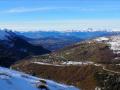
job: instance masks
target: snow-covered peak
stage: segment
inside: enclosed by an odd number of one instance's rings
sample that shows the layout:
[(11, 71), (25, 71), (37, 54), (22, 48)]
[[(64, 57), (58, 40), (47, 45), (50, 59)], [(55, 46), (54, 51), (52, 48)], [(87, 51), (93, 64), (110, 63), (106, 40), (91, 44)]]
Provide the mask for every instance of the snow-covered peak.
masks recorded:
[[(12, 32), (12, 31), (5, 29), (3, 30), (0, 29), (0, 40), (9, 40), (9, 38), (12, 38), (16, 36), (16, 34)], [(10, 37), (8, 38), (8, 37)]]
[[(37, 78), (23, 73), (7, 69), (7, 68), (0, 67), (0, 90), (43, 90), (42, 88), (44, 88), (44, 90), (78, 90), (80, 90), (72, 86), (68, 86), (63, 84), (60, 84), (50, 80), (46, 80), (41, 78)], [(46, 89), (45, 88), (46, 86)]]
[(9, 33), (6, 32), (8, 31), (0, 30), (0, 40), (7, 40), (7, 36), (9, 36)]

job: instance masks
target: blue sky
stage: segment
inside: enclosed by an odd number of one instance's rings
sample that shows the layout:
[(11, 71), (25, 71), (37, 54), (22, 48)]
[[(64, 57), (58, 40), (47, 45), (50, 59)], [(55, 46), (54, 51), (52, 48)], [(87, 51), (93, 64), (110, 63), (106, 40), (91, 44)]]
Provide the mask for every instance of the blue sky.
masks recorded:
[(120, 25), (120, 0), (0, 0), (0, 27), (3, 28), (8, 28), (16, 30), (41, 30), (39, 29), (48, 30), (58, 30), (56, 29), (63, 30), (77, 29), (86, 28), (116, 28), (118, 29)]

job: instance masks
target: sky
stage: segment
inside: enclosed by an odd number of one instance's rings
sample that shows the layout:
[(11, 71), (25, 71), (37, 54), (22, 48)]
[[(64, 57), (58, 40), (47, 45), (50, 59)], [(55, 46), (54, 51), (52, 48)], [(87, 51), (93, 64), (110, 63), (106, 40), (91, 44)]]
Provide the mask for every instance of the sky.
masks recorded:
[(20, 31), (26, 31), (45, 30), (69, 30), (80, 30), (90, 28), (96, 28), (109, 29), (120, 30), (120, 0), (0, 0), (0, 28), (6, 28), (15, 30)]

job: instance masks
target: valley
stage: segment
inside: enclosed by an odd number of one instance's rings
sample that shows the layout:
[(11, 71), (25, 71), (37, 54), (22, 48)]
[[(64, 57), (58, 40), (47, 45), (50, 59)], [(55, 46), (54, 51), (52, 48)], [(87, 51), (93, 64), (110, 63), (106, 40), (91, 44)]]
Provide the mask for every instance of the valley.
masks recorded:
[[(72, 36), (72, 34), (76, 34), (80, 35), (82, 33), (83, 35), (83, 32), (79, 32), (79, 34), (74, 32), (69, 34), (69, 36), (64, 36), (68, 34), (68, 32), (63, 34), (59, 36), (60, 32), (57, 32), (57, 34), (49, 32), (48, 33), (50, 33), (56, 37), (47, 36), (37, 39), (32, 39), (18, 33), (10, 31), (1, 31), (2, 35), (0, 41), (1, 41), (0, 46), (1, 44), (0, 51), (1, 49), (0, 60), (0, 65), (4, 67), (10, 67), (10, 68), (18, 71), (27, 73), (28, 74), (36, 77), (43, 78), (50, 80), (55, 81), (59, 83), (74, 86), (79, 89), (82, 90), (119, 90), (120, 86), (119, 84), (120, 82), (119, 80), (120, 76), (120, 52), (119, 54), (120, 50), (119, 51), (120, 45), (120, 38), (119, 33), (115, 34), (117, 32), (104, 32), (100, 32), (99, 36), (95, 34), (93, 37), (86, 37), (83, 39), (81, 35), (78, 39), (78, 37)], [(61, 47), (57, 48), (56, 48), (56, 44), (57, 44)], [(54, 49), (49, 48), (49, 47), (53, 47)], [(91, 35), (95, 33), (97, 32), (93, 32)], [(43, 32), (47, 35), (46, 32)], [(57, 37), (58, 39), (54, 38)], [(87, 33), (86, 31), (85, 34)], [(50, 39), (50, 44), (49, 42)]]
[[(13, 65), (10, 67), (19, 71), (25, 72), (32, 75), (39, 77), (41, 77), (54, 80), (61, 83), (65, 83), (71, 85), (73, 85), (83, 90), (94, 90), (98, 89), (103, 90), (119, 90), (120, 87), (119, 86), (120, 81), (119, 80), (120, 76), (119, 65), (120, 61), (119, 56), (119, 49), (113, 49), (114, 45), (110, 43), (112, 42), (117, 43), (119, 44), (120, 36), (118, 35), (119, 36), (102, 37), (96, 39), (83, 41), (84, 42), (77, 43), (72, 45), (53, 52), (49, 54), (37, 56), (34, 56), (26, 58), (21, 61), (17, 62)], [(119, 45), (117, 45), (118, 47), (116, 48), (119, 48)], [(117, 37), (117, 41), (116, 39)], [(87, 88), (86, 86), (87, 84)]]

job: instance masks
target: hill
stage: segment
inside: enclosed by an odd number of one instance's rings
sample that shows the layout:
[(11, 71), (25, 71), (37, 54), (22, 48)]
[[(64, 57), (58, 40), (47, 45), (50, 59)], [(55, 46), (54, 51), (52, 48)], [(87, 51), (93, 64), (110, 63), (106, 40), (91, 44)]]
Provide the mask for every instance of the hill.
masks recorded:
[[(120, 36), (118, 35), (119, 36), (101, 37), (95, 39), (89, 40), (72, 45), (73, 46), (66, 47), (62, 49), (55, 52), (51, 53), (47, 55), (38, 56), (34, 56), (27, 58), (22, 61), (18, 62), (14, 65), (13, 64), (12, 68), (40, 77), (42, 77), (55, 80), (59, 82), (63, 82), (67, 84), (74, 85), (82, 89), (83, 90), (92, 90), (96, 89), (109, 90), (117, 90), (119, 87), (120, 89), (119, 85), (120, 81), (117, 79), (120, 78), (120, 65), (119, 67), (120, 62), (119, 46)], [(117, 47), (115, 46), (113, 45), (117, 45)], [(86, 86), (87, 84), (87, 88)]]

